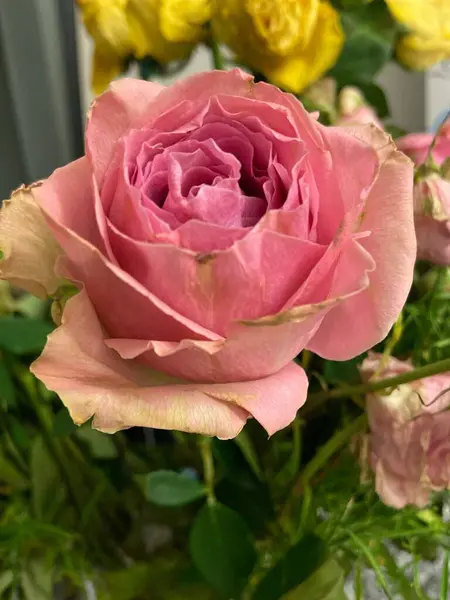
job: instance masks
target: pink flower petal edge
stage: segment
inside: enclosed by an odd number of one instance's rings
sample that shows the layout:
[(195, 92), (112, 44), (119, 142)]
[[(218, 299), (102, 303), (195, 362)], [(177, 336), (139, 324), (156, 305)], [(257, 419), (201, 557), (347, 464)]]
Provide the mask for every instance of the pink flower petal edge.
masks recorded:
[(248, 417), (255, 416), (270, 435), (289, 424), (305, 401), (308, 383), (306, 375), (300, 366), (290, 363), (275, 375), (248, 382), (207, 384), (184, 381), (121, 359), (116, 352), (105, 345), (103, 331), (85, 291), (81, 292), (66, 304), (62, 324), (49, 338), (42, 355), (32, 366), (32, 371), (50, 389), (58, 393), (76, 423), (80, 424), (94, 416), (93, 425), (96, 429), (110, 433), (133, 426), (139, 426), (179, 430), (217, 436), (222, 439), (233, 438), (240, 432)]

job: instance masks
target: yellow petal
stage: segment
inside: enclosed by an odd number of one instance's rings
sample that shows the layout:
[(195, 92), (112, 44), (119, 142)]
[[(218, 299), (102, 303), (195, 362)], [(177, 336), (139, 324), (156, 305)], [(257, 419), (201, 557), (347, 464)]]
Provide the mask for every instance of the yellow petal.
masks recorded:
[(309, 44), (305, 49), (301, 49), (284, 60), (268, 61), (266, 66), (263, 70), (264, 74), (275, 84), (290, 91), (298, 93), (318, 79), (336, 63), (344, 43), (344, 33), (340, 22), (339, 15), (333, 7), (326, 2), (321, 2), (319, 9), (318, 18), (314, 32)]
[(123, 72), (124, 64), (124, 58), (107, 48), (97, 46), (94, 53), (92, 69), (92, 85), (94, 93), (98, 95), (104, 92), (110, 83), (112, 81), (118, 77)]
[(450, 59), (450, 40), (434, 39), (424, 37), (417, 35), (412, 34), (402, 37), (396, 48), (397, 56), (401, 63), (412, 69), (419, 70), (425, 70), (438, 63), (443, 60)]
[(96, 43), (101, 45), (105, 44), (109, 46), (119, 55), (123, 55), (128, 53), (130, 48), (130, 34), (127, 21), (126, 10), (127, 0), (78, 0), (82, 13), (85, 26)]
[(160, 18), (161, 0), (129, 0), (127, 14), (133, 48), (135, 54), (137, 58), (142, 58), (145, 56), (151, 56), (162, 63), (167, 63), (171, 61), (184, 59), (188, 57), (193, 48), (193, 44), (168, 41), (162, 34), (160, 24)]
[(254, 28), (269, 51), (277, 55), (284, 56), (288, 55), (299, 46), (304, 47), (309, 43), (313, 34), (319, 9), (319, 0), (275, 0), (262, 1), (258, 0), (245, 0), (246, 10), (252, 19)]
[(0, 277), (9, 281), (12, 285), (22, 288), (39, 297), (44, 298), (54, 293), (64, 281), (55, 275), (55, 265), (58, 258), (62, 255), (62, 251), (53, 237), (41, 211), (34, 198), (33, 188), (41, 184), (37, 183), (27, 187), (23, 186), (13, 193), (10, 200), (5, 200), (0, 211), (0, 248), (3, 255), (0, 265)]
[(398, 22), (407, 27), (413, 32), (431, 38), (450, 38), (450, 4), (449, 0), (385, 0), (391, 12)]
[(203, 39), (206, 32), (205, 25), (211, 18), (212, 10), (212, 0), (162, 0), (160, 12), (160, 26), (162, 34), (168, 41), (175, 42), (189, 42), (196, 43)]

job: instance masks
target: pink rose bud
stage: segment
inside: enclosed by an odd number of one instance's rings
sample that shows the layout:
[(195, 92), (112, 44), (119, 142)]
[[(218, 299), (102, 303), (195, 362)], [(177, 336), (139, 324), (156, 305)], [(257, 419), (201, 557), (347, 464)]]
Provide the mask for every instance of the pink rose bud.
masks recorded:
[(305, 93), (305, 99), (312, 103), (314, 107), (321, 111), (325, 111), (330, 117), (334, 121), (336, 109), (337, 83), (332, 77), (326, 77), (313, 84)]
[[(305, 347), (327, 359), (346, 360), (368, 349), (385, 337), (405, 303), (412, 281), (416, 251), (412, 202), (413, 165), (384, 132), (369, 124), (350, 128), (324, 127), (294, 97), (237, 70), (203, 72), (165, 88), (155, 83), (129, 79), (117, 80), (91, 107), (85, 134), (86, 156), (56, 171), (40, 185), (20, 191), (0, 213), (1, 277), (19, 282), (24, 287), (61, 298), (62, 323), (50, 337), (42, 355), (32, 367), (34, 373), (62, 398), (77, 424), (92, 418), (94, 427), (110, 432), (135, 425), (195, 432), (227, 438), (236, 436), (250, 417), (257, 419), (270, 435), (289, 424), (306, 399), (308, 382), (305, 372), (293, 360)], [(72, 298), (61, 292), (61, 276), (81, 289)]]
[(418, 247), (418, 258), (429, 261), (439, 265), (450, 265), (450, 182), (441, 177), (438, 173), (433, 172), (416, 182), (414, 190), (414, 201), (415, 223)]
[(379, 119), (376, 112), (366, 101), (361, 91), (357, 87), (348, 86), (343, 89), (339, 95), (338, 117), (335, 124), (342, 126), (372, 123), (383, 130), (383, 125)]
[[(396, 140), (397, 147), (411, 158), (418, 167), (425, 162), (429, 154), (429, 149), (435, 135), (424, 133), (413, 133)], [(435, 164), (440, 165), (450, 156), (450, 122), (440, 128), (432, 153), (432, 158)]]
[[(450, 372), (402, 385), (391, 391), (368, 394), (367, 407), (370, 428), (369, 441), (369, 460), (375, 476), (377, 492), (385, 504), (398, 508), (402, 508), (407, 505), (425, 506), (430, 502), (432, 491), (447, 489), (450, 484)], [(413, 370), (412, 366), (408, 363), (391, 358), (380, 368), (381, 355), (371, 353), (361, 366), (363, 377), (367, 380), (376, 374), (375, 379), (392, 377)]]

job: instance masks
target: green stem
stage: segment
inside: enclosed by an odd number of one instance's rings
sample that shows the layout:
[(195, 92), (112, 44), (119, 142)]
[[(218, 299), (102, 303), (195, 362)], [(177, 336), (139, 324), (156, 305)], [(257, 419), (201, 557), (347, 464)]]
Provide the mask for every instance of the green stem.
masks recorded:
[[(378, 381), (365, 383), (353, 386), (347, 386), (321, 392), (310, 394), (308, 398), (308, 403), (301, 415), (304, 416), (305, 412), (310, 412), (330, 399), (334, 399), (348, 397), (355, 395), (375, 392), (390, 388), (395, 388), (400, 385), (442, 373), (450, 370), (450, 359), (445, 359), (396, 376)], [(306, 410), (309, 404), (310, 408)]]
[(216, 502), (214, 487), (215, 473), (213, 456), (212, 451), (212, 438), (206, 436), (201, 438), (199, 444), (203, 467), (203, 473), (207, 496), (208, 503), (212, 504)]
[[(292, 515), (292, 508), (298, 501), (298, 497), (303, 493), (305, 496), (305, 491), (310, 485), (311, 480), (328, 462), (331, 457), (341, 448), (349, 442), (353, 435), (362, 430), (367, 424), (367, 415), (363, 414), (352, 421), (342, 429), (336, 432), (318, 451), (300, 474), (292, 488), (289, 498), (282, 512), (282, 517), (289, 519), (288, 515)], [(296, 540), (306, 520), (306, 507), (302, 507), (302, 516), (300, 525), (297, 529), (296, 534)], [(309, 489), (306, 496), (303, 500), (310, 504), (311, 500), (308, 496)]]
[(354, 435), (365, 427), (367, 423), (367, 414), (363, 414), (352, 421), (342, 429), (336, 432), (324, 445), (320, 447), (318, 451), (308, 464), (306, 465), (301, 474), (301, 481), (310, 481), (313, 476), (326, 465), (331, 457), (353, 437)]
[(225, 66), (223, 57), (218, 42), (211, 36), (208, 41), (208, 45), (210, 49), (212, 57), (212, 61), (215, 69), (220, 70), (225, 70)]

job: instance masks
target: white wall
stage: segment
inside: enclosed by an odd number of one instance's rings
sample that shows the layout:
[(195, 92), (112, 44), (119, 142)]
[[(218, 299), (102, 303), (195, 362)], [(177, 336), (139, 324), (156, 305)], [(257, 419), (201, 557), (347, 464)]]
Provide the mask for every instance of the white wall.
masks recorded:
[(443, 120), (450, 109), (450, 61), (448, 61), (436, 66), (427, 74), (425, 84), (426, 116), (426, 124), (428, 128), (435, 130)]

